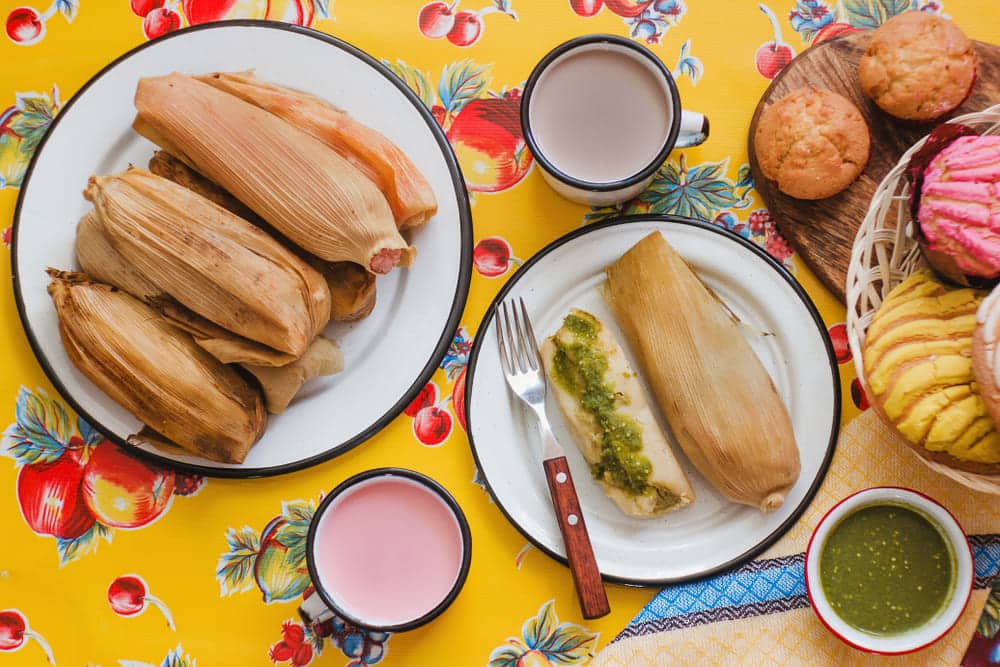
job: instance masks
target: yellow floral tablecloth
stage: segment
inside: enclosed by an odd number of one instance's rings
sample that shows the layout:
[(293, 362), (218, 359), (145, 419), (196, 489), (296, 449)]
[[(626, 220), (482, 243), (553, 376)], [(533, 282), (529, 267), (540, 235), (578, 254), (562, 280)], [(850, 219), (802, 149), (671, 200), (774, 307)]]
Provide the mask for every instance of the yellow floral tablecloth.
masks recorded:
[[(844, 310), (796, 258), (755, 194), (747, 167), (746, 132), (756, 102), (786, 56), (846, 30), (869, 28), (911, 6), (948, 14), (973, 38), (1000, 43), (995, 0), (771, 0), (763, 12), (755, 1), (714, 0), (381, 0), (55, 0), (47, 7), (42, 0), (0, 3), (6, 30), (0, 43), (0, 230), (8, 247), (16, 196), (31, 154), (59, 108), (103, 65), (149, 38), (196, 23), (231, 18), (266, 18), (306, 24), (346, 40), (385, 62), (418, 92), (449, 136), (471, 192), (477, 253), (469, 300), (455, 342), (423, 397), (441, 410), (428, 429), (406, 413), (366, 444), (310, 469), (274, 478), (245, 481), (201, 478), (134, 461), (75, 417), (42, 374), (23, 335), (10, 286), (0, 290), (2, 365), (0, 426), (6, 426), (0, 450), (0, 665), (271, 665), (563, 665), (587, 663), (652, 599), (656, 590), (609, 585), (610, 616), (582, 622), (568, 570), (536, 550), (507, 522), (480, 485), (465, 435), (463, 410), (447, 399), (463, 377), (470, 341), (489, 302), (518, 263), (560, 235), (610, 213), (564, 202), (546, 187), (523, 143), (517, 119), (519, 92), (533, 65), (553, 46), (582, 33), (605, 32), (644, 41), (674, 70), (685, 106), (711, 115), (712, 137), (701, 147), (674, 152), (644, 196), (626, 206), (627, 211), (671, 212), (713, 221), (763, 246), (796, 274), (823, 314), (840, 357), (846, 424), (862, 401), (844, 339)], [(463, 593), (440, 619), (420, 629), (387, 637), (336, 623), (329, 639), (313, 637), (296, 619), (295, 608), (309, 584), (302, 564), (304, 530), (321, 494), (355, 472), (385, 465), (412, 467), (439, 480), (456, 496), (471, 521), (475, 553)], [(752, 641), (745, 645), (744, 664), (758, 663)], [(10, 252), (0, 248), (0, 267), (9, 276)]]

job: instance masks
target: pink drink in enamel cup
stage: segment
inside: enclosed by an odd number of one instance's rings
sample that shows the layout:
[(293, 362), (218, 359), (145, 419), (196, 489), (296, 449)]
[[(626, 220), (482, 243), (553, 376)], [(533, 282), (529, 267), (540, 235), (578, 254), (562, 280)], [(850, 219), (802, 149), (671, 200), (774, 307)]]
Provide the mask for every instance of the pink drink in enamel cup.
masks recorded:
[(458, 593), (468, 570), (470, 550), (468, 526), (453, 498), (432, 480), (412, 471), (397, 469), (382, 469), (356, 475), (336, 488), (316, 513), (310, 530), (308, 564), (316, 593), (303, 604), (299, 611), (310, 624), (322, 623), (330, 609), (358, 625), (394, 631), (409, 629), (429, 621), (444, 609)]

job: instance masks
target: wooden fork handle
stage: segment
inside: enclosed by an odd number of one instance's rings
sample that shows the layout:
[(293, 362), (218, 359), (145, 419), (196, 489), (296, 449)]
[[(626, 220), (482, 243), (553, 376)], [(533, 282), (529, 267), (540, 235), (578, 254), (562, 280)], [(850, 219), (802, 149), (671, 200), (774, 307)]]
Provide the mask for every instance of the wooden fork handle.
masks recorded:
[(565, 456), (561, 456), (543, 461), (547, 481), (560, 529), (566, 548), (570, 568), (575, 584), (584, 619), (594, 619), (610, 613), (610, 607), (593, 551), (579, 502)]

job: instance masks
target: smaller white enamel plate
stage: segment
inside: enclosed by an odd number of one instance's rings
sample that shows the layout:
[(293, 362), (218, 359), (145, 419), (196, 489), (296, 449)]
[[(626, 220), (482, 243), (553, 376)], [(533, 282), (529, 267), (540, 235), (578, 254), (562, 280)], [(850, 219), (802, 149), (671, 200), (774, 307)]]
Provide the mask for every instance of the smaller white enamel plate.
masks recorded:
[(254, 69), (260, 77), (324, 98), (392, 139), (414, 162), (431, 184), (439, 205), (438, 213), (422, 228), (407, 235), (419, 252), (414, 265), (379, 278), (374, 313), (357, 323), (332, 323), (325, 333), (339, 342), (345, 358), (345, 370), (338, 375), (311, 380), (283, 414), (270, 417), (266, 431), (241, 465), (219, 464), (178, 451), (144, 449), (146, 454), (180, 467), (218, 476), (248, 477), (288, 472), (326, 460), (368, 439), (401, 412), (434, 372), (458, 326), (470, 282), (472, 235), (466, 191), (455, 158), (440, 128), (416, 96), (385, 67), (356, 48), (322, 33), (275, 22), (235, 21), (199, 26), (167, 35), (130, 51), (100, 72), (62, 109), (35, 155), (21, 190), (14, 224), (13, 279), (18, 308), (30, 342), (45, 372), (63, 395), (86, 420), (120, 445), (142, 425), (90, 382), (70, 363), (61, 343), (55, 311), (47, 292), (46, 267), (77, 269), (74, 253), (75, 224), (91, 205), (80, 195), (90, 175), (118, 172), (131, 164), (145, 167), (155, 147), (132, 130), (134, 92), (139, 78), (174, 72), (197, 73)]
[[(664, 216), (631, 216), (585, 227), (550, 244), (517, 272), (496, 299), (524, 297), (537, 337), (552, 335), (572, 306), (592, 311), (624, 341), (611, 313), (598, 292), (606, 268), (651, 231), (659, 231), (745, 324), (745, 335), (773, 379), (790, 413), (801, 459), (801, 475), (780, 508), (766, 516), (754, 508), (727, 501), (695, 470), (671, 437), (671, 443), (693, 486), (698, 500), (687, 508), (652, 519), (634, 519), (622, 514), (590, 477), (588, 466), (574, 444), (551, 394), (546, 408), (559, 442), (563, 443), (601, 573), (608, 580), (641, 585), (672, 583), (708, 575), (752, 558), (781, 536), (798, 519), (823, 479), (835, 446), (840, 416), (839, 374), (827, 331), (812, 302), (793, 278), (761, 249), (721, 228), (691, 220)], [(467, 395), (469, 434), (475, 456), (492, 495), (503, 512), (530, 541), (555, 558), (565, 561), (565, 551), (549, 498), (534, 417), (508, 389), (500, 367), (494, 322), (489, 314), (479, 329), (470, 362)], [(640, 368), (626, 348), (632, 367)]]

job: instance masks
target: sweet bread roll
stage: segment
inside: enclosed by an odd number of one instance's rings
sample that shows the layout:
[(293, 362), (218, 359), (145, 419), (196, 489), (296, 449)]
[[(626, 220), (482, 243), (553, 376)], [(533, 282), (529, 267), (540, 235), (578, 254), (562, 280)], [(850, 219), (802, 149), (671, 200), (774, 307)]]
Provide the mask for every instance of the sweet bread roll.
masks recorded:
[(792, 197), (809, 200), (821, 199), (835, 195), (846, 188), (862, 173), (869, 159), (870, 137), (866, 122), (857, 107), (841, 95), (822, 89), (806, 87), (793, 91), (765, 109), (761, 114), (754, 136), (754, 152), (761, 170), (766, 178), (774, 182), (781, 191)]
[(954, 468), (982, 474), (1000, 474), (1000, 435), (979, 391), (973, 369), (973, 333), (976, 328), (977, 310), (986, 296), (985, 292), (968, 288), (955, 289), (941, 282), (929, 269), (915, 273), (892, 290), (876, 313), (868, 330), (862, 353), (868, 396), (876, 412), (901, 435), (922, 456)]
[(954, 110), (967, 98), (976, 78), (977, 61), (972, 42), (955, 23), (939, 15), (923, 11), (907, 11), (888, 20), (876, 30), (859, 64), (858, 75), (862, 91), (884, 111), (898, 118), (915, 121), (933, 120)]

